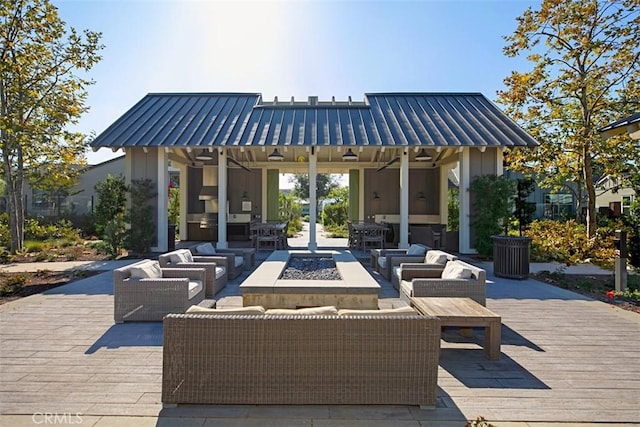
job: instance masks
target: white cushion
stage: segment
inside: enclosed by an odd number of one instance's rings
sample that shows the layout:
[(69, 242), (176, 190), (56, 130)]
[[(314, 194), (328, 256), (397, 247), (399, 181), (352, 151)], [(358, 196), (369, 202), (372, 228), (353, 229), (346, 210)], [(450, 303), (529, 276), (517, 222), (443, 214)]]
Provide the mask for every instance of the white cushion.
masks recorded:
[(252, 306), (233, 308), (222, 309), (214, 308), (209, 308), (201, 307), (196, 305), (192, 305), (187, 309), (186, 313), (190, 314), (194, 313), (199, 314), (221, 314), (238, 315), (242, 314), (249, 315), (262, 315), (266, 312), (262, 306)]
[(400, 266), (396, 266), (392, 268), (392, 274), (396, 277), (400, 277), (400, 271), (401, 267)]
[(324, 306), (320, 307), (313, 307), (297, 309), (270, 309), (265, 312), (266, 315), (275, 315), (292, 314), (315, 315), (338, 315), (338, 312), (335, 306)]
[(407, 255), (425, 255), (427, 249), (423, 246), (415, 244), (411, 244), (407, 251)]
[(425, 262), (428, 264), (439, 264), (444, 265), (448, 262), (447, 254), (440, 251), (435, 251), (431, 250), (433, 251), (428, 251), (425, 258)]
[(189, 263), (193, 262), (193, 257), (190, 251), (186, 249), (181, 249), (183, 250), (177, 250), (171, 253), (169, 259), (170, 257), (171, 262), (175, 264), (182, 263), (182, 262)]
[(157, 261), (146, 261), (148, 262), (141, 263), (135, 266), (131, 266), (130, 268), (131, 278), (162, 278), (162, 271), (160, 266)]
[(343, 317), (360, 316), (372, 316), (408, 316), (419, 315), (412, 307), (408, 306), (403, 307), (395, 308), (391, 309), (375, 310), (367, 310), (347, 309), (343, 309), (338, 312), (339, 316)]
[(208, 242), (196, 246), (196, 251), (198, 254), (205, 255), (215, 255), (216, 253), (214, 246), (209, 242)]
[(215, 270), (215, 278), (218, 279), (222, 277), (223, 277), (226, 272), (226, 271), (225, 267), (216, 267)]
[(378, 257), (378, 264), (381, 268), (386, 269), (387, 263), (387, 258), (385, 257)]
[(198, 280), (192, 280), (194, 281), (189, 281), (188, 286), (188, 299), (192, 299), (195, 296), (200, 293), (203, 287), (202, 281)]
[(446, 265), (442, 273), (442, 279), (468, 279), (472, 277), (472, 273), (471, 269), (465, 267), (461, 264), (454, 261), (449, 261)]
[(237, 257), (234, 257), (234, 264), (235, 268), (241, 267), (243, 265), (244, 261), (243, 257), (239, 256), (235, 256)]

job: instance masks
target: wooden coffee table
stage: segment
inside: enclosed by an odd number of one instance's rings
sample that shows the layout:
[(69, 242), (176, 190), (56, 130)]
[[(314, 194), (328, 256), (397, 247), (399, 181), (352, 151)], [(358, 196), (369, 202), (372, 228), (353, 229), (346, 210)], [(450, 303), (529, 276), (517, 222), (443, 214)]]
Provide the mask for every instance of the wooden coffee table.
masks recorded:
[(416, 310), (425, 315), (435, 316), (441, 319), (441, 326), (474, 327), (485, 327), (485, 332), (484, 348), (487, 358), (491, 360), (499, 360), (501, 352), (501, 317), (469, 298), (425, 297), (412, 297), (411, 304)]

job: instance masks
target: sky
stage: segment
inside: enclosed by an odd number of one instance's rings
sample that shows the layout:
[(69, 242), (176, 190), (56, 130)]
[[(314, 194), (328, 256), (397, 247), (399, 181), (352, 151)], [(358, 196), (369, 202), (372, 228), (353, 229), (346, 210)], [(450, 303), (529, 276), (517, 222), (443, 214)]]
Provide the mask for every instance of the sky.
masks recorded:
[[(365, 93), (382, 92), (480, 92), (494, 102), (497, 91), (504, 88), (503, 81), (512, 71), (527, 69), (525, 58), (507, 58), (502, 52), (505, 37), (516, 29), (516, 19), (529, 7), (539, 5), (539, 1), (500, 0), (328, 1), (288, 1), (102, 0), (52, 0), (62, 20), (79, 30), (87, 29), (102, 33), (102, 59), (88, 74), (95, 84), (88, 87), (87, 104), (90, 108), (74, 129), (87, 133), (99, 134), (148, 93), (167, 92), (242, 92), (261, 93), (264, 99), (289, 99), (306, 100), (308, 96), (318, 96), (321, 101), (335, 96), (336, 100), (362, 100)], [(96, 164), (122, 154), (104, 148), (88, 154), (88, 163)]]

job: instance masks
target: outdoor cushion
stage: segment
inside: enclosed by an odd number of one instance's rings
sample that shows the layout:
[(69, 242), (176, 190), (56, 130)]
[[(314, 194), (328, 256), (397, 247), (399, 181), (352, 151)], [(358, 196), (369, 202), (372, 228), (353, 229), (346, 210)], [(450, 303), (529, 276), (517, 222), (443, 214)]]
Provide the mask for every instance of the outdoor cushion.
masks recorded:
[(266, 312), (262, 306), (251, 306), (235, 308), (220, 309), (214, 308), (208, 308), (202, 307), (195, 305), (193, 305), (187, 309), (186, 314), (212, 314), (235, 315), (262, 315)]
[(235, 256), (234, 259), (234, 266), (237, 268), (243, 265), (244, 261), (243, 257), (239, 256)]
[(378, 264), (381, 268), (386, 269), (387, 263), (387, 258), (385, 257), (378, 257)]
[(439, 251), (428, 251), (425, 258), (425, 262), (428, 264), (438, 264), (445, 265), (447, 262), (447, 254)]
[(472, 271), (455, 261), (447, 262), (442, 274), (441, 278), (446, 279), (468, 279), (472, 277)]
[(162, 271), (158, 262), (154, 261), (147, 261), (149, 262), (142, 263), (135, 266), (131, 266), (130, 268), (131, 278), (162, 278)]
[(218, 279), (222, 277), (225, 273), (226, 272), (224, 267), (216, 267), (215, 270), (215, 278)]
[(426, 248), (423, 246), (415, 244), (412, 244), (408, 249), (406, 254), (409, 255), (424, 255), (426, 252)]
[(409, 306), (404, 306), (402, 307), (389, 309), (375, 310), (341, 309), (343, 310), (339, 310), (338, 315), (342, 317), (371, 315), (376, 316), (410, 316), (419, 314), (411, 307)]
[(189, 281), (188, 286), (188, 298), (191, 299), (199, 293), (200, 293), (203, 287), (203, 285), (202, 281), (198, 280), (192, 280), (194, 281)]
[(196, 251), (198, 254), (205, 255), (215, 255), (216, 251), (212, 243), (208, 242), (196, 246)]
[(188, 250), (177, 250), (170, 254), (170, 259), (172, 263), (177, 263), (175, 264), (182, 262), (189, 263), (193, 262), (193, 258), (191, 252)]
[(338, 312), (335, 306), (324, 306), (320, 307), (313, 307), (297, 309), (270, 309), (265, 312), (266, 315), (272, 315), (293, 314), (316, 315), (338, 315)]

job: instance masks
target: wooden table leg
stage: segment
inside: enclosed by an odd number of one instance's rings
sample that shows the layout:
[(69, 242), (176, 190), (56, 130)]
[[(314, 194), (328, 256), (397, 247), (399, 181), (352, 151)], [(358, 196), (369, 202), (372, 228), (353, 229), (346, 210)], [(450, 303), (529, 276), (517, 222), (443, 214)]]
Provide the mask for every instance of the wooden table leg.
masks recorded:
[(501, 320), (497, 319), (489, 322), (485, 328), (485, 336), (484, 347), (487, 358), (491, 360), (499, 360), (501, 353)]

